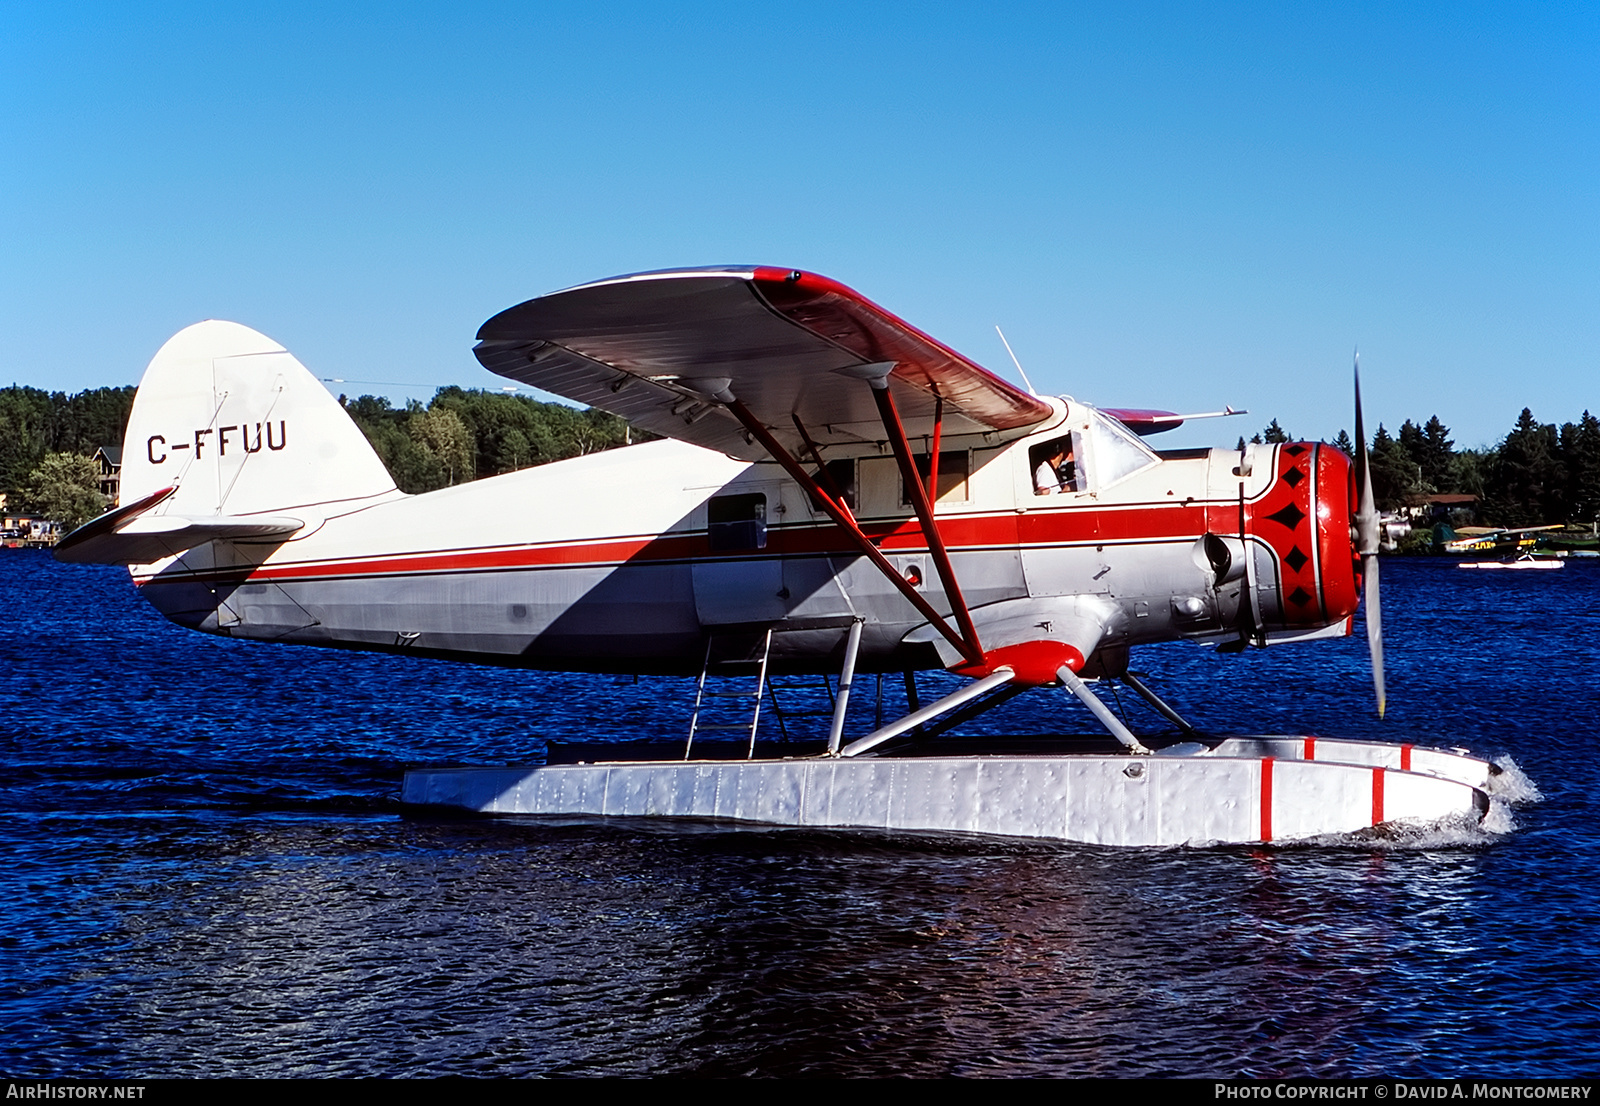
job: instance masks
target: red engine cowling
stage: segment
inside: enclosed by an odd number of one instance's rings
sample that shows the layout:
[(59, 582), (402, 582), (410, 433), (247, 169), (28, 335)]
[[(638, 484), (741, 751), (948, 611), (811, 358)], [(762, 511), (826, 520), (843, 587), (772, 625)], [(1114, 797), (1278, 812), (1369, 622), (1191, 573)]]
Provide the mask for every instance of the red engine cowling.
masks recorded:
[[(1261, 559), (1257, 558), (1262, 620), (1268, 629), (1307, 629), (1334, 624), (1353, 615), (1359, 602), (1360, 579), (1351, 536), (1353, 481), (1351, 460), (1340, 450), (1325, 443), (1294, 442), (1277, 446), (1274, 457), (1274, 479), (1264, 494), (1246, 506), (1250, 534), (1270, 550), (1277, 577), (1275, 589), (1269, 589), (1259, 570)], [(1266, 600), (1275, 593), (1277, 610)]]

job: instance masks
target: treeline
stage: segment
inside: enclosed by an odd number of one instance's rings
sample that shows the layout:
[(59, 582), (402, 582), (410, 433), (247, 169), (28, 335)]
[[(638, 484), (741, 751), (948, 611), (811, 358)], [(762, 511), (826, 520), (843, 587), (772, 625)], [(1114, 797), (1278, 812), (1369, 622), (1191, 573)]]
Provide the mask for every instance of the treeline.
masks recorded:
[[(623, 419), (595, 410), (582, 410), (514, 395), (451, 387), (441, 388), (426, 407), (415, 401), (397, 410), (382, 396), (338, 397), (404, 491), (416, 493), (601, 450), (654, 436), (630, 430)], [(99, 447), (122, 445), (135, 387), (101, 388), (70, 395), (17, 385), (0, 390), (0, 492), (9, 493), (11, 508), (63, 515), (60, 495), (44, 495), (45, 486), (84, 484), (92, 507), (98, 476), (92, 465), (66, 465), (65, 457), (87, 461)], [(64, 521), (82, 521), (80, 503)]]
[[(1576, 423), (1540, 423), (1526, 407), (1504, 439), (1489, 449), (1456, 449), (1449, 429), (1435, 416), (1420, 424), (1406, 419), (1395, 436), (1380, 424), (1369, 445), (1374, 490), (1381, 509), (1392, 510), (1429, 493), (1477, 495), (1476, 521), (1494, 525), (1522, 526), (1564, 522), (1589, 528), (1600, 516), (1600, 422), (1587, 409)], [(364, 433), (403, 491), (417, 493), (652, 438), (605, 412), (536, 401), (527, 397), (451, 386), (439, 389), (426, 407), (416, 400), (398, 409), (381, 396), (338, 399)], [(90, 457), (97, 447), (122, 444), (135, 387), (91, 389), (73, 395), (14, 384), (0, 391), (0, 489), (25, 502), (46, 457), (57, 453)], [(1292, 440), (1275, 419), (1252, 440), (1274, 442)], [(1347, 432), (1341, 430), (1334, 444), (1353, 455), (1354, 445)]]
[(0, 389), (0, 492), (18, 493), (28, 485), (31, 476), (48, 454), (61, 453), (91, 457), (98, 447), (121, 445), (135, 390), (133, 386), (87, 390), (73, 395), (18, 385)]
[[(1494, 448), (1456, 450), (1448, 428), (1435, 415), (1420, 425), (1407, 419), (1393, 436), (1381, 423), (1368, 446), (1374, 491), (1380, 510), (1392, 510), (1429, 494), (1465, 494), (1477, 496), (1476, 522), (1511, 527), (1558, 523), (1589, 527), (1600, 517), (1600, 422), (1586, 409), (1578, 421), (1559, 425), (1539, 422), (1525, 407), (1513, 427)], [(1290, 437), (1274, 420), (1254, 441), (1288, 441)], [(1334, 443), (1353, 456), (1355, 445), (1345, 430), (1340, 432)]]
[(397, 410), (384, 398), (365, 394), (352, 401), (341, 395), (340, 402), (366, 436), (403, 491), (417, 493), (640, 441), (655, 436), (630, 429), (624, 420), (601, 411), (540, 402), (527, 397), (453, 387), (440, 388), (426, 408), (416, 400)]

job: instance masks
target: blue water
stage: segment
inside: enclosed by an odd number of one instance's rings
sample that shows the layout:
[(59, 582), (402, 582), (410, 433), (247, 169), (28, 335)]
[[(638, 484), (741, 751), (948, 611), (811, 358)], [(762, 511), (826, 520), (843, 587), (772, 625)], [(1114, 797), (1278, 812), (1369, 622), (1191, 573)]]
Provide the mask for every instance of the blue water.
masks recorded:
[[(1514, 759), (1545, 797), (1516, 811), (1511, 833), (1277, 848), (1117, 850), (1010, 841), (602, 821), (449, 820), (407, 817), (396, 798), (407, 765), (448, 762), (527, 763), (550, 737), (678, 735), (686, 723), (690, 681), (517, 673), (405, 658), (223, 641), (173, 628), (141, 602), (121, 570), (57, 565), (41, 553), (0, 552), (0, 775), (7, 789), (0, 840), (0, 1070), (10, 1077), (651, 1074), (784, 1075), (1594, 1076), (1600, 1068), (1600, 854), (1594, 814), (1600, 566), (1575, 563), (1554, 573), (1465, 573), (1433, 560), (1385, 563), (1391, 706), (1387, 721), (1375, 720), (1361, 641), (1319, 643), (1226, 657), (1185, 645), (1138, 653), (1135, 666), (1206, 729), (1242, 732), (1312, 732), (1455, 745)], [(1088, 726), (1062, 693), (1029, 692), (985, 724), (1015, 733)], [(858, 697), (855, 731), (870, 723), (871, 694)]]

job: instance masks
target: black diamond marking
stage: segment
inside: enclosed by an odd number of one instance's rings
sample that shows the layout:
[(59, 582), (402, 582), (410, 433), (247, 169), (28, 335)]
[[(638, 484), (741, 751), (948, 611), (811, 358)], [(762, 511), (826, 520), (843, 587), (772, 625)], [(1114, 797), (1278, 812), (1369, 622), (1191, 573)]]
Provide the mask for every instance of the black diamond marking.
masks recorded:
[(1296, 573), (1299, 573), (1310, 558), (1296, 546), (1291, 549), (1284, 559)]
[(1291, 468), (1283, 474), (1282, 479), (1284, 482), (1288, 483), (1291, 488), (1297, 487), (1298, 483), (1306, 477), (1299, 469)]
[(1299, 443), (1294, 443), (1285, 447), (1285, 452), (1292, 456), (1297, 456), (1301, 453), (1305, 452), (1307, 447)]
[(1298, 508), (1295, 504), (1291, 503), (1279, 511), (1267, 516), (1267, 519), (1280, 523), (1290, 530), (1295, 530), (1306, 517), (1305, 513)]
[(1298, 586), (1288, 597), (1296, 605), (1303, 606), (1311, 600), (1311, 596)]

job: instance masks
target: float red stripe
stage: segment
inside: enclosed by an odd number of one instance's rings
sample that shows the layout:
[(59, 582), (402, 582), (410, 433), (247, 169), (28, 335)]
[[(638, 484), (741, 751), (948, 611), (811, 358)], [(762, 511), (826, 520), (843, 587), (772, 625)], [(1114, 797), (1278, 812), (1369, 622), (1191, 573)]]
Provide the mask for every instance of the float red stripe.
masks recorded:
[(1268, 757), (1262, 760), (1260, 781), (1260, 839), (1265, 842), (1271, 841), (1273, 829), (1272, 820), (1273, 785), (1273, 774), (1274, 758)]

